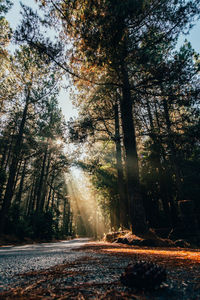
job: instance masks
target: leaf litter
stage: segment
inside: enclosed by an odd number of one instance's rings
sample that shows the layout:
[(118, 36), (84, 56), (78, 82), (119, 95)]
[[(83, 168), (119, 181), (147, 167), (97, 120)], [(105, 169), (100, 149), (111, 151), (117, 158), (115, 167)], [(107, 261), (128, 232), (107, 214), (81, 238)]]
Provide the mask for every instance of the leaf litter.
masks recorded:
[[(50, 268), (46, 270), (34, 271), (17, 275), (19, 279), (13, 286), (0, 293), (0, 299), (12, 300), (13, 299), (20, 300), (31, 299), (56, 299), (60, 300), (69, 299), (108, 299), (165, 300), (200, 300), (200, 251), (189, 249), (162, 249), (146, 247), (137, 247), (98, 242), (100, 243), (89, 243), (81, 248), (73, 251), (78, 251), (85, 252), (85, 256), (77, 259), (72, 262), (67, 262)], [(161, 287), (153, 291), (139, 290), (124, 286), (120, 281), (120, 277), (128, 263), (140, 260), (153, 262), (167, 269), (167, 279)]]

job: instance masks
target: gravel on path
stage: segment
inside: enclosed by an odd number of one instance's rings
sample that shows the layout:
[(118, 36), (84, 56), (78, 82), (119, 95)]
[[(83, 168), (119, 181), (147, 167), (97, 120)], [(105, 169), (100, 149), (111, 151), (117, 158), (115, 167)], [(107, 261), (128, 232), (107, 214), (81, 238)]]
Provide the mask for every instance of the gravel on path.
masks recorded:
[(17, 274), (24, 273), (31, 271), (38, 271), (43, 269), (47, 269), (53, 266), (61, 264), (67, 261), (73, 261), (82, 256), (83, 254), (79, 252), (74, 252), (71, 250), (82, 246), (90, 240), (82, 238), (83, 239), (77, 239), (66, 241), (62, 241), (54, 243), (48, 243), (34, 244), (18, 246), (6, 246), (0, 248), (0, 291), (6, 289), (9, 285), (14, 283), (18, 279), (16, 276)]

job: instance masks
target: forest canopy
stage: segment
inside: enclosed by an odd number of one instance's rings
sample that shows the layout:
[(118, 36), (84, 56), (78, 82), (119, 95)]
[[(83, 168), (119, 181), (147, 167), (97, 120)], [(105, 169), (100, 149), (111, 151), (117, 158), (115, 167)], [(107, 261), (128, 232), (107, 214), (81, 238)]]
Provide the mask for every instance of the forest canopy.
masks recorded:
[[(176, 44), (181, 33), (188, 33), (200, 15), (200, 1), (168, 0), (100, 0), (96, 1), (88, 0), (37, 0), (38, 12), (22, 4), (22, 21), (13, 33), (5, 16), (11, 5), (10, 1), (0, 1), (0, 25), (1, 29), (0, 58), (2, 67), (0, 71), (0, 105), (1, 109), (0, 152), (0, 217), (1, 233), (12, 234), (37, 238), (66, 236), (76, 234), (96, 236), (106, 230), (131, 229), (134, 234), (145, 234), (151, 228), (164, 237), (172, 233), (171, 238), (184, 238), (193, 242), (200, 241), (199, 235), (200, 219), (199, 189), (200, 175), (200, 139), (199, 106), (200, 94), (199, 83), (200, 57), (187, 40), (179, 49)], [(58, 103), (58, 96), (65, 76), (71, 88), (71, 98), (79, 113), (78, 117), (72, 119), (66, 124)], [(78, 168), (87, 180), (82, 186), (83, 195), (78, 206), (76, 200), (78, 191), (68, 178), (71, 168)], [(14, 53), (9, 47), (10, 42), (15, 45)], [(73, 153), (67, 150), (69, 145), (73, 145)]]

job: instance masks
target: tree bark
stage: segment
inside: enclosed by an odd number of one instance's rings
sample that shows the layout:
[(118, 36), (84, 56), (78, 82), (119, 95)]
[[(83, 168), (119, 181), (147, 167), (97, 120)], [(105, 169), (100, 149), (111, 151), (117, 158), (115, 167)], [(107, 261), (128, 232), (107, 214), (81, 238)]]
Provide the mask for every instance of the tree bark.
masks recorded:
[(45, 170), (46, 161), (47, 157), (48, 147), (46, 147), (46, 148), (43, 159), (41, 172), (40, 177), (38, 188), (37, 194), (37, 198), (36, 211), (38, 213), (43, 211), (43, 206), (44, 204), (42, 200), (41, 202), (41, 199), (43, 187), (44, 178)]
[[(157, 154), (154, 160), (153, 166), (158, 169), (159, 184), (160, 190), (160, 195), (162, 202), (165, 215), (168, 222), (168, 224), (171, 228), (172, 222), (172, 218), (170, 209), (169, 204), (168, 188), (166, 184), (166, 180), (164, 180), (164, 174), (163, 169), (160, 158), (163, 152), (163, 150), (160, 139), (158, 137), (158, 133), (156, 134), (155, 126), (154, 126), (152, 114), (148, 98), (146, 101), (148, 115), (150, 126), (150, 131), (149, 136), (150, 136), (152, 140), (157, 153), (155, 154)], [(159, 124), (158, 115), (156, 109), (156, 113), (157, 125), (160, 129)]]
[(3, 233), (4, 231), (5, 223), (6, 219), (8, 216), (8, 211), (10, 207), (14, 191), (14, 187), (16, 174), (22, 145), (24, 129), (25, 126), (28, 109), (29, 103), (29, 92), (28, 94), (23, 112), (22, 119), (20, 125), (19, 131), (15, 145), (13, 151), (13, 155), (9, 171), (9, 176), (7, 184), (0, 216), (0, 232)]
[(17, 170), (14, 183), (13, 189), (15, 192), (17, 184), (20, 176), (19, 176), (21, 169), (23, 159), (24, 158), (20, 157), (18, 164)]
[(163, 99), (162, 104), (163, 104), (164, 112), (168, 134), (168, 144), (171, 154), (169, 157), (172, 165), (173, 170), (175, 174), (177, 191), (177, 200), (181, 200), (182, 196), (182, 186), (181, 179), (180, 170), (177, 164), (177, 155), (176, 150), (173, 139), (173, 133), (171, 127), (171, 120), (170, 120), (168, 104), (166, 99)]
[(45, 204), (45, 200), (48, 192), (47, 183), (49, 174), (49, 170), (51, 161), (51, 153), (49, 153), (48, 157), (46, 170), (44, 176), (43, 187), (42, 192), (41, 203), (41, 207), (43, 211)]
[(26, 173), (26, 164), (27, 162), (25, 158), (24, 163), (22, 173), (20, 181), (19, 190), (16, 196), (15, 202), (19, 208), (20, 211), (20, 206), (22, 194), (23, 191), (24, 181)]
[(118, 224), (116, 225), (120, 225), (121, 228), (127, 228), (129, 227), (128, 220), (128, 198), (125, 191), (125, 184), (123, 172), (122, 155), (121, 143), (120, 134), (119, 113), (119, 105), (117, 99), (114, 107), (115, 113), (115, 136), (116, 154), (116, 158), (117, 176), (118, 184), (119, 198), (119, 202), (117, 205), (117, 216)]
[(123, 62), (121, 65), (122, 87), (122, 97), (120, 102), (122, 125), (125, 151), (126, 155), (125, 163), (126, 165), (126, 176), (128, 192), (129, 202), (129, 206), (132, 229), (132, 232), (136, 234), (141, 234), (147, 232), (147, 226), (145, 213), (144, 208), (143, 201), (140, 190), (139, 174), (138, 159), (136, 147), (136, 142), (135, 129), (133, 117), (133, 111), (131, 95), (130, 87), (127, 68)]

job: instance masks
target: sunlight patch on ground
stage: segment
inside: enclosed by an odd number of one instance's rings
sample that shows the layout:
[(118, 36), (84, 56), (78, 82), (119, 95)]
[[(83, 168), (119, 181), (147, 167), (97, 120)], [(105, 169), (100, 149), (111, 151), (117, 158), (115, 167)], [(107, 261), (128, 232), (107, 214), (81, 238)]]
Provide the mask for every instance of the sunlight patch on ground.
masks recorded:
[(195, 261), (200, 263), (200, 253), (199, 251), (195, 251), (175, 250), (169, 250), (151, 249), (130, 249), (115, 248), (111, 249), (104, 249), (104, 251), (113, 253), (138, 254), (155, 255), (172, 257), (180, 259), (191, 260)]

